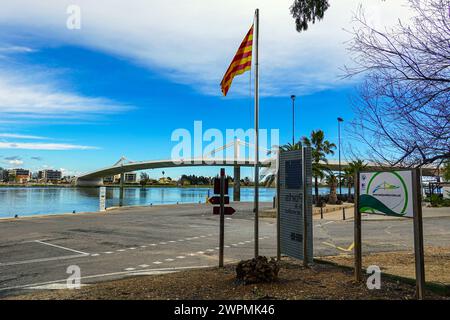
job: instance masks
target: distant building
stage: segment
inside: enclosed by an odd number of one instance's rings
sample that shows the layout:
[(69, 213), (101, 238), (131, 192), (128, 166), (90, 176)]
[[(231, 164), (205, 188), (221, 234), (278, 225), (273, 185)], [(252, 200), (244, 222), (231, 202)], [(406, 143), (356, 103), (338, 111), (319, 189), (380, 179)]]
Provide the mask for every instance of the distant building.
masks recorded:
[(39, 180), (47, 182), (57, 182), (61, 180), (62, 178), (62, 172), (57, 170), (53, 170), (47, 169), (45, 170), (39, 171), (38, 176)]
[(30, 181), (31, 175), (29, 170), (23, 169), (19, 168), (21, 169), (12, 169), (8, 170), (8, 174), (9, 178), (7, 179), (14, 179), (13, 181), (9, 181), (11, 182), (26, 183)]
[(115, 179), (115, 177), (113, 176), (106, 176), (108, 177), (104, 177), (103, 180), (104, 183), (114, 183)]
[(132, 173), (125, 173), (124, 176), (124, 182), (127, 183), (136, 183), (137, 181), (137, 174), (134, 172), (130, 172)]
[(7, 182), (8, 180), (8, 171), (3, 169), (1, 170), (0, 171), (0, 182)]
[[(137, 183), (137, 174), (134, 172), (124, 173), (124, 182), (127, 183)], [(103, 180), (104, 183), (120, 183), (120, 174), (117, 175), (104, 177)]]

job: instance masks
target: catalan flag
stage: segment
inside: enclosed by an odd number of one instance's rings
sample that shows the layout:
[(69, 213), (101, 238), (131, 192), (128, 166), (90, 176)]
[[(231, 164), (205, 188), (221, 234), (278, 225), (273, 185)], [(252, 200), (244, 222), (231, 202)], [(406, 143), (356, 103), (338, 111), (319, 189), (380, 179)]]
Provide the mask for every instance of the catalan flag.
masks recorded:
[(228, 69), (225, 74), (221, 83), (221, 87), (223, 95), (226, 96), (230, 87), (235, 76), (242, 74), (247, 71), (251, 70), (252, 60), (253, 34), (254, 25), (253, 24), (248, 33), (244, 39), (237, 52)]

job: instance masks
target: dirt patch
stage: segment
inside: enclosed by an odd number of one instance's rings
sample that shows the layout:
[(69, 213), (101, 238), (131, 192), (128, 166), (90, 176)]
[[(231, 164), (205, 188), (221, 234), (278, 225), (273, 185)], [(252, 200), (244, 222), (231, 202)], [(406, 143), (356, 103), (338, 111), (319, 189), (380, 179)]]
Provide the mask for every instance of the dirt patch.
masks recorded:
[[(371, 265), (375, 265), (379, 266), (382, 272), (389, 274), (408, 278), (415, 279), (415, 257), (413, 252), (406, 252), (389, 252), (366, 254), (363, 257), (363, 267), (366, 268)], [(450, 285), (450, 247), (425, 247), (425, 276), (426, 282), (431, 282), (443, 285)], [(352, 255), (339, 255), (341, 256), (327, 257), (321, 260), (329, 261), (346, 266), (353, 266), (354, 261)]]
[[(100, 283), (74, 290), (44, 291), (8, 298), (12, 299), (113, 299), (117, 300), (134, 299), (184, 299), (188, 300), (219, 299), (247, 299), (251, 300), (264, 299), (386, 299), (402, 300), (415, 298), (415, 286), (397, 281), (384, 280), (382, 290), (368, 290), (364, 282), (356, 284), (353, 279), (353, 273), (349, 270), (328, 264), (318, 263), (309, 268), (304, 268), (300, 262), (289, 259), (283, 259), (278, 281), (274, 283), (253, 285), (244, 285), (235, 281), (235, 265), (229, 265), (222, 269), (214, 268), (190, 270), (181, 272), (154, 276), (138, 276), (119, 280)], [(446, 297), (427, 291), (427, 299), (446, 299)]]

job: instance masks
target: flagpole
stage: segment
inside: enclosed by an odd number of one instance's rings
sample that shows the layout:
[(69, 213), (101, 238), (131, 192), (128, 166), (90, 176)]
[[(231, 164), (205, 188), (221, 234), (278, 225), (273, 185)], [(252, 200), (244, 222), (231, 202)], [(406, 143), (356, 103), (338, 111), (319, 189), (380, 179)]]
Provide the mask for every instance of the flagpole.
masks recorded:
[(255, 14), (255, 78), (255, 176), (254, 183), (255, 181), (254, 196), (254, 216), (255, 214), (254, 228), (255, 257), (259, 257), (259, 9), (256, 9)]

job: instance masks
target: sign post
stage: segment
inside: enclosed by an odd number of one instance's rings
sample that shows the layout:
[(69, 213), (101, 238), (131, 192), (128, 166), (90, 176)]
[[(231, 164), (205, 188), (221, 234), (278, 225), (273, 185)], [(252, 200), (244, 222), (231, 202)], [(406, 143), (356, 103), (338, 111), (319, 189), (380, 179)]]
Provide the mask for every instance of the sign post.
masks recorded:
[(357, 172), (355, 179), (355, 217), (354, 221), (355, 231), (355, 280), (360, 282), (361, 278), (362, 261), (361, 246), (361, 213), (385, 215), (399, 217), (412, 218), (414, 223), (414, 243), (415, 259), (416, 281), (416, 295), (419, 300), (424, 298), (425, 277), (424, 266), (423, 229), (422, 218), (421, 195), (421, 177), (419, 169), (412, 170), (397, 170), (373, 172)]
[(214, 192), (215, 196), (209, 199), (209, 203), (220, 206), (213, 207), (213, 215), (220, 215), (219, 238), (219, 267), (224, 267), (224, 227), (225, 215), (231, 215), (235, 213), (235, 210), (231, 207), (225, 207), (226, 204), (229, 204), (228, 187), (228, 181), (225, 176), (225, 170), (223, 167), (220, 171), (220, 177), (214, 179)]
[(225, 178), (225, 169), (222, 168), (220, 171), (220, 226), (219, 247), (219, 267), (223, 267), (224, 263), (224, 217), (225, 213), (224, 200)]
[(313, 262), (312, 210), (312, 173), (311, 148), (303, 148), (302, 150), (298, 150), (283, 152), (279, 153), (278, 183), (277, 190), (278, 194), (277, 241), (277, 255), (279, 259), (283, 253), (291, 257), (302, 260), (305, 266)]
[(102, 212), (106, 211), (106, 187), (100, 187), (99, 192), (99, 204), (100, 212)]

